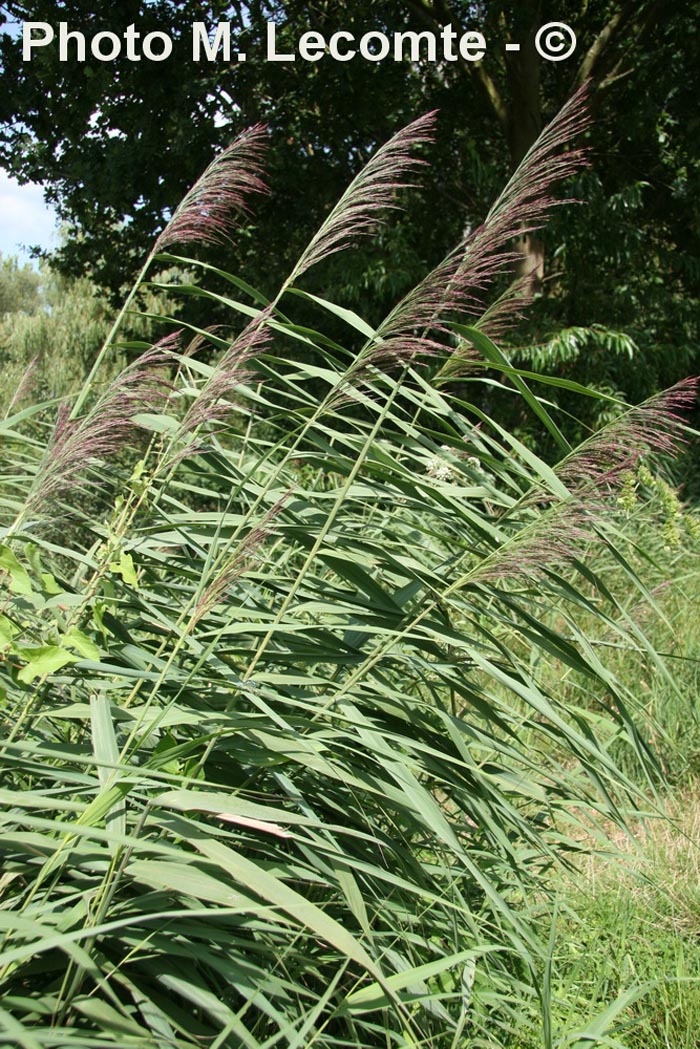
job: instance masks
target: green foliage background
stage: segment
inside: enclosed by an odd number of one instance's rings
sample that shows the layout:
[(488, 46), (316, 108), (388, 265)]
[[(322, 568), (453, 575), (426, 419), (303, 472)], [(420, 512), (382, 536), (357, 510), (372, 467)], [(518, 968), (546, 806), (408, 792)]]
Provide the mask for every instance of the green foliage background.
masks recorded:
[[(546, 277), (525, 341), (541, 344), (562, 329), (590, 328), (584, 355), (563, 354), (557, 361), (566, 374), (586, 382), (591, 379), (636, 401), (694, 371), (698, 338), (698, 71), (700, 67), (699, 4), (668, 5), (646, 0), (588, 0), (565, 7), (544, 1), (383, 0), (379, 3), (130, 3), (97, 15), (85, 0), (32, 3), (10, 2), (0, 9), (8, 24), (26, 19), (64, 20), (88, 34), (99, 26), (120, 33), (132, 21), (143, 31), (165, 29), (175, 41), (175, 56), (165, 63), (121, 63), (117, 77), (108, 62), (59, 63), (56, 47), (43, 48), (31, 63), (22, 63), (18, 40), (0, 34), (0, 159), (11, 173), (43, 183), (72, 234), (58, 253), (57, 261), (66, 274), (87, 274), (116, 297), (135, 275), (147, 244), (210, 157), (242, 127), (265, 119), (272, 129), (270, 165), (275, 193), (259, 212), (260, 239), (241, 236), (218, 259), (271, 295), (303, 249), (303, 229), (317, 224), (373, 150), (397, 128), (430, 108), (439, 108), (440, 122), (428, 182), (430, 209), (415, 195), (373, 249), (366, 245), (312, 278), (317, 292), (336, 292), (374, 323), (463, 232), (481, 221), (507, 174), (578, 83), (590, 79), (595, 117), (590, 139), (592, 168), (572, 189), (583, 205), (550, 225), (545, 237)], [(280, 46), (292, 46), (304, 30), (438, 30), (443, 24), (483, 30), (490, 47), (483, 63), (272, 63), (261, 61), (266, 21), (276, 21)], [(247, 63), (192, 63), (189, 27), (196, 20), (228, 20), (251, 58)], [(579, 41), (574, 59), (560, 63), (539, 61), (531, 46), (536, 27), (563, 17), (573, 26)], [(610, 354), (596, 335), (600, 328), (630, 336), (636, 348), (631, 368), (627, 355)], [(505, 55), (505, 41), (521, 42), (521, 53)]]

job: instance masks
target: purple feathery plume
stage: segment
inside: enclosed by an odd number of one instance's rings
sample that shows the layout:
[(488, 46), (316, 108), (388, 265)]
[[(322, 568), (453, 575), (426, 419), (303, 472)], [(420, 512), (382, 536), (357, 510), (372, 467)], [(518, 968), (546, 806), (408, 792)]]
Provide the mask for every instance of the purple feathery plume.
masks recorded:
[(268, 347), (270, 336), (266, 323), (273, 309), (269, 306), (257, 314), (236, 338), (218, 362), (214, 371), (190, 407), (181, 424), (181, 433), (189, 433), (203, 424), (225, 416), (232, 409), (228, 399), (235, 389), (250, 379), (252, 372), (248, 366), (251, 360)]
[[(524, 275), (512, 282), (503, 294), (493, 303), (473, 322), (473, 326), (492, 340), (498, 340), (519, 321), (523, 318), (526, 310), (533, 300), (533, 284), (529, 275)], [(445, 361), (433, 380), (437, 382), (473, 374), (476, 361), (483, 367), (483, 360), (469, 340), (461, 340), (457, 347)]]
[(458, 305), (461, 313), (467, 312), (474, 316), (480, 312), (480, 302), (475, 298), (473, 286), (466, 288), (461, 278), (457, 256), (453, 255), (444, 260), (413, 289), (391, 312), (380, 326), (375, 339), (366, 347), (357, 363), (360, 371), (367, 366), (383, 367), (388, 365), (407, 364), (418, 356), (432, 356), (444, 354), (445, 346), (440, 337), (450, 333), (445, 316), (446, 312), (455, 313)]
[(544, 510), (487, 556), (482, 563), (470, 576), (470, 581), (475, 583), (536, 578), (544, 573), (559, 570), (580, 555), (582, 545), (595, 535), (594, 522), (598, 520), (604, 504), (572, 497), (568, 500), (557, 503)]
[(398, 191), (415, 185), (410, 176), (425, 163), (413, 154), (416, 147), (431, 141), (435, 120), (435, 113), (431, 112), (414, 121), (397, 133), (377, 151), (355, 178), (312, 239), (296, 265), (289, 280), (290, 284), (323, 259), (350, 246), (358, 237), (372, 234), (382, 222), (384, 211), (397, 207), (396, 198)]
[(133, 418), (139, 413), (159, 410), (171, 395), (172, 385), (163, 377), (162, 368), (168, 361), (180, 333), (173, 333), (146, 351), (111, 382), (91, 410), (83, 418), (70, 419), (70, 405), (64, 405), (58, 415), (51, 442), (39, 467), (28, 503), (33, 506), (51, 499), (68, 490), (96, 484), (85, 477), (86, 471), (97, 463), (107, 461), (132, 440), (140, 428)]
[(467, 261), (472, 254), (477, 261), (484, 252), (483, 244), (495, 239), (494, 250), (516, 237), (541, 228), (553, 207), (571, 202), (553, 197), (551, 191), (556, 184), (579, 172), (587, 162), (587, 151), (583, 148), (565, 150), (567, 144), (587, 130), (591, 123), (587, 105), (588, 85), (584, 85), (571, 97), (541, 134), (523, 159), (490, 211), (482, 227), (477, 230), (468, 244)]
[(183, 357), (188, 358), (195, 357), (202, 347), (220, 344), (224, 341), (221, 334), (223, 330), (222, 325), (211, 325), (195, 334), (183, 351)]
[(266, 126), (259, 124), (245, 130), (235, 138), (231, 144), (216, 156), (193, 186), (185, 195), (156, 241), (155, 250), (160, 251), (177, 242), (197, 242), (215, 244), (223, 242), (236, 224), (238, 216), (248, 214), (248, 199), (251, 194), (267, 192), (267, 188), (262, 178), (262, 161), (267, 142)]
[(500, 580), (534, 576), (568, 565), (579, 556), (582, 543), (602, 539), (596, 527), (609, 511), (611, 495), (619, 488), (625, 474), (645, 453), (673, 454), (682, 438), (684, 415), (697, 403), (698, 379), (690, 378), (653, 397), (607, 426), (561, 462), (554, 470), (570, 491), (570, 496), (559, 501), (553, 493), (543, 493), (540, 489), (524, 500), (523, 506), (539, 505), (539, 513), (514, 536), (490, 554), (472, 577), (473, 581)]
[(650, 453), (665, 455), (673, 454), (683, 440), (684, 415), (697, 403), (699, 379), (688, 378), (631, 409), (596, 433), (555, 467), (555, 471), (560, 480), (571, 489), (578, 489), (584, 486), (617, 487), (623, 474), (634, 468), (643, 456)]
[(532, 303), (534, 296), (533, 283), (529, 274), (525, 274), (512, 282), (503, 294), (498, 297), (480, 316), (475, 322), (475, 326), (492, 340), (498, 340), (524, 317), (527, 307)]
[(34, 388), (34, 382), (40, 359), (40, 355), (36, 354), (33, 358), (25, 370), (21, 379), (17, 386), (7, 409), (6, 415), (9, 416), (13, 410)]
[(234, 584), (246, 573), (254, 561), (256, 554), (272, 532), (271, 524), (279, 514), (292, 494), (290, 489), (266, 512), (259, 524), (250, 530), (218, 573), (201, 594), (191, 618), (191, 626), (195, 625), (218, 604), (225, 600)]
[[(483, 315), (485, 293), (501, 275), (512, 271), (520, 255), (510, 247), (514, 239), (541, 228), (552, 208), (562, 202), (551, 194), (555, 185), (580, 170), (585, 162), (585, 150), (563, 150), (573, 137), (581, 134), (589, 125), (585, 87), (576, 92), (541, 135), (518, 167), (481, 226), (468, 236), (422, 281), (395, 307), (380, 327), (376, 341), (368, 352), (378, 362), (385, 359), (410, 360), (418, 354), (444, 352), (444, 346), (437, 337), (449, 331), (449, 317), (478, 318)], [(503, 297), (497, 313), (490, 316), (502, 328), (510, 309), (522, 308), (525, 303), (520, 292), (511, 298)]]

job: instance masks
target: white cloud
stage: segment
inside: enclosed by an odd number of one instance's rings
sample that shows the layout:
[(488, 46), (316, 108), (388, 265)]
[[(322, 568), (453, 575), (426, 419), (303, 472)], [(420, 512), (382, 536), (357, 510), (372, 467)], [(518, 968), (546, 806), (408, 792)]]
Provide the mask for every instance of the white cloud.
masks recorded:
[(44, 203), (42, 187), (34, 184), (20, 185), (4, 172), (0, 171), (0, 252), (4, 255), (19, 255), (26, 259), (28, 248), (37, 245), (43, 248), (50, 248), (56, 246), (57, 234), (55, 212)]

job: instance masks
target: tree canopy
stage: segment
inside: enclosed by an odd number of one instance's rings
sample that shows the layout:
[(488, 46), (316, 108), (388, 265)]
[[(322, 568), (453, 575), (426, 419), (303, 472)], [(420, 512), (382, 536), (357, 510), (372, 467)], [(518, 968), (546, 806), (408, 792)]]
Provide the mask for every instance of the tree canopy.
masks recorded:
[[(698, 0), (682, 8), (646, 0), (576, 0), (566, 6), (566, 18), (578, 36), (577, 53), (565, 62), (544, 62), (532, 47), (536, 27), (561, 17), (560, 6), (543, 0), (383, 0), (359, 3), (301, 2), (209, 3), (132, 0), (97, 13), (87, 0), (12, 2), (0, 8), (6, 21), (64, 21), (87, 34), (104, 29), (120, 33), (132, 22), (142, 31), (166, 30), (175, 43), (171, 59), (157, 62), (60, 62), (56, 46), (39, 48), (31, 62), (23, 62), (17, 34), (0, 35), (3, 87), (0, 99), (0, 162), (19, 179), (42, 182), (72, 235), (59, 250), (56, 261), (68, 274), (89, 271), (97, 282), (115, 291), (131, 276), (168, 214), (208, 161), (242, 127), (263, 120), (272, 128), (269, 166), (274, 193), (255, 210), (261, 240), (243, 236), (225, 250), (227, 267), (243, 266), (262, 288), (272, 288), (299, 252), (305, 231), (314, 227), (375, 146), (418, 114), (437, 107), (441, 115), (424, 193), (409, 198), (405, 213), (383, 235), (378, 251), (357, 250), (327, 277), (350, 303), (362, 299), (364, 310), (379, 312), (468, 227), (483, 220), (496, 187), (575, 88), (589, 80), (594, 120), (590, 134), (591, 168), (572, 189), (584, 205), (522, 248), (544, 294), (535, 314), (535, 342), (562, 328), (624, 329), (643, 352), (646, 385), (671, 381), (686, 370), (697, 339), (698, 259), (698, 33)], [(276, 22), (279, 49), (290, 49), (303, 31), (435, 29), (445, 25), (482, 31), (490, 45), (482, 62), (334, 61), (275, 63), (261, 60), (266, 22)], [(191, 61), (191, 24), (231, 21), (235, 41), (250, 56), (245, 63)], [(521, 43), (520, 52), (505, 52), (507, 43)]]
[(20, 312), (28, 314), (32, 314), (36, 312), (40, 304), (39, 290), (41, 279), (38, 273), (28, 264), (20, 264), (16, 258), (10, 257), (4, 257), (0, 256), (0, 317), (8, 314)]

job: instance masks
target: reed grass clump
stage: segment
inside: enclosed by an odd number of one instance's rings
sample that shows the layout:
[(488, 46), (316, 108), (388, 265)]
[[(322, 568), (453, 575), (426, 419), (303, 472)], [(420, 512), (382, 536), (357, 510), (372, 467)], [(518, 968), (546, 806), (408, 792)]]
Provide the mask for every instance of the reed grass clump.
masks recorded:
[[(620, 494), (630, 471), (674, 450), (695, 392), (690, 382), (637, 408), (615, 403), (615, 422), (574, 449), (548, 406), (547, 386), (573, 383), (514, 369), (490, 336), (524, 305), (522, 285), (500, 294), (499, 283), (514, 267), (513, 237), (543, 224), (560, 184), (584, 159), (569, 143), (586, 128), (584, 100), (578, 95), (545, 131), (485, 220), (375, 328), (351, 311), (302, 287), (306, 272), (377, 228), (419, 174), (435, 117), (429, 114), (396, 135), (355, 179), (272, 299), (236, 276), (172, 251), (179, 242), (223, 236), (262, 187), (263, 130), (248, 131), (207, 170), (164, 229), (84, 385), (58, 409), (56, 425), (43, 441), (28, 425), (42, 406), (23, 407), (4, 420), (0, 622), (2, 742), (0, 1025), (3, 1041), (24, 1046), (263, 1047), (510, 1046), (526, 1030), (554, 1045), (543, 872), (581, 852), (583, 827), (620, 825), (648, 803), (658, 774), (638, 697), (590, 639), (601, 624), (617, 646), (663, 664), (606, 574), (611, 561), (648, 597), (643, 577), (628, 561)], [(183, 266), (197, 281), (166, 287), (170, 296), (208, 298), (230, 321), (210, 330), (190, 325), (184, 308), (167, 339), (128, 346), (133, 362), (103, 385), (100, 372), (120, 348), (120, 326), (155, 265)], [(483, 408), (493, 390), (519, 403), (560, 451), (547, 463)], [(612, 1038), (616, 1011), (608, 1009), (589, 1037)], [(557, 669), (577, 676), (576, 693), (558, 688)], [(100, 489), (99, 514), (85, 512), (83, 493)], [(345, 344), (323, 332), (326, 320), (348, 332)]]

